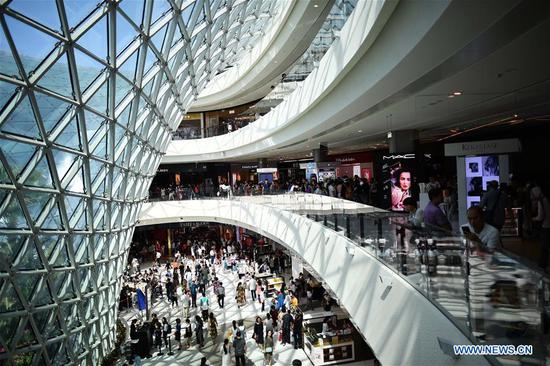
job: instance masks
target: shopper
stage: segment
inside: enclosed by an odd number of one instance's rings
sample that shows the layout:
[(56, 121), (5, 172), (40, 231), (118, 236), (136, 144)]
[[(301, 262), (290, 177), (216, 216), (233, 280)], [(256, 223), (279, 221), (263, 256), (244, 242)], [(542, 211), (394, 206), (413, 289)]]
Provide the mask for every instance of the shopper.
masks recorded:
[(251, 297), (253, 302), (256, 301), (256, 291), (257, 283), (254, 277), (253, 278), (252, 276), (248, 282), (248, 288), (251, 294)]
[(245, 363), (246, 344), (245, 340), (242, 337), (241, 331), (237, 331), (235, 339), (233, 341), (233, 347), (235, 355), (236, 365), (237, 366), (245, 366), (246, 362)]
[(199, 348), (202, 348), (204, 345), (203, 321), (201, 317), (197, 314), (195, 317), (195, 329), (197, 344)]
[(183, 294), (182, 298), (183, 316), (184, 318), (188, 318), (189, 316), (189, 309), (191, 304), (191, 300), (188, 291), (185, 291)]
[(439, 206), (443, 201), (443, 195), (441, 189), (436, 188), (431, 190), (428, 194), (430, 201), (427, 205), (424, 210), (424, 222), (429, 225), (448, 231), (452, 231), (452, 227), (446, 216), (440, 208)]
[(294, 347), (295, 349), (302, 348), (303, 346), (302, 336), (303, 330), (303, 316), (302, 312), (298, 309), (294, 318), (293, 327), (293, 333)]
[(187, 348), (190, 348), (191, 346), (192, 334), (192, 323), (191, 323), (189, 318), (186, 318), (185, 323), (185, 330), (184, 337), (186, 342)]
[(487, 252), (493, 252), (496, 248), (500, 246), (500, 238), (499, 231), (494, 227), (486, 223), (484, 219), (484, 214), (480, 206), (472, 206), (467, 210), (468, 220), (468, 229), (464, 231), (464, 236), (472, 242), (476, 247), (479, 250)]
[(243, 286), (240, 281), (237, 286), (236, 292), (237, 294), (236, 298), (237, 302), (238, 308), (245, 305), (246, 304), (245, 291), (244, 286)]
[(267, 333), (264, 346), (264, 362), (265, 366), (272, 366), (273, 360), (273, 349), (274, 345), (273, 334), (273, 330), (268, 330)]
[(168, 339), (170, 335), (171, 331), (171, 325), (168, 323), (166, 318), (164, 316), (162, 319), (162, 324), (163, 328), (162, 335), (164, 341), (165, 347), (168, 347)]
[(213, 312), (210, 312), (209, 318), (208, 323), (209, 321), (209, 335), (212, 340), (213, 344), (218, 334), (217, 327), (218, 327), (218, 323), (215, 317)]
[(220, 282), (217, 287), (216, 291), (218, 302), (219, 307), (223, 309), (224, 307), (225, 289), (222, 283)]
[(221, 348), (221, 356), (222, 366), (229, 366), (231, 363), (231, 352), (229, 340), (228, 338), (225, 338)]
[(499, 182), (494, 180), (487, 183), (488, 191), (483, 196), (479, 205), (484, 210), (484, 218), (486, 223), (496, 228), (500, 231), (501, 230), (505, 220), (505, 212), (508, 205), (507, 193), (500, 189), (499, 188)]
[(179, 318), (176, 319), (175, 334), (174, 332), (175, 340), (178, 345), (178, 350), (180, 350), (182, 349), (181, 340), (181, 330), (182, 328), (181, 323), (181, 319)]
[(293, 320), (291, 313), (289, 308), (284, 316), (283, 314), (282, 321), (282, 338), (283, 346), (290, 342), (290, 335), (291, 327)]
[(255, 340), (257, 344), (262, 345), (264, 342), (264, 325), (260, 316), (258, 316), (254, 325), (253, 337)]
[(424, 219), (424, 211), (418, 208), (417, 201), (411, 197), (407, 197), (403, 202), (404, 208), (409, 214), (409, 223), (416, 227), (422, 226)]
[(208, 320), (209, 313), (209, 309), (210, 303), (208, 298), (203, 291), (201, 298), (199, 300), (199, 304), (201, 311), (203, 320), (206, 321)]

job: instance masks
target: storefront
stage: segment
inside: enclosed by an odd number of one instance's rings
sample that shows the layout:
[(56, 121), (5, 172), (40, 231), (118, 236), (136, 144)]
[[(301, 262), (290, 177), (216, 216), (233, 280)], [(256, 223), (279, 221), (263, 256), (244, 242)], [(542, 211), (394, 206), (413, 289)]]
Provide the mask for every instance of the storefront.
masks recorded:
[(258, 174), (257, 170), (259, 165), (255, 163), (245, 163), (243, 164), (231, 164), (231, 184), (235, 184), (237, 182), (249, 182), (258, 183)]
[(373, 152), (360, 152), (358, 153), (333, 155), (329, 156), (330, 161), (333, 161), (339, 164), (336, 170), (336, 177), (340, 178), (345, 177), (351, 178), (356, 176), (367, 179), (370, 183), (374, 176), (373, 166), (374, 156)]
[(156, 186), (165, 187), (172, 185), (176, 186), (183, 185), (197, 185), (201, 186), (211, 185), (214, 187), (228, 180), (230, 165), (226, 163), (204, 163), (200, 164), (194, 163), (189, 164), (168, 164), (160, 165), (154, 178), (152, 183), (152, 187)]

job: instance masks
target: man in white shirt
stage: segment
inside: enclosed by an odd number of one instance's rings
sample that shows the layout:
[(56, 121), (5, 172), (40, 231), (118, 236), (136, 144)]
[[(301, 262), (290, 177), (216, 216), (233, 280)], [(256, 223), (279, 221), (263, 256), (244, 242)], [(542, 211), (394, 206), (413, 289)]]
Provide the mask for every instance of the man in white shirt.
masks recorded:
[(248, 282), (248, 287), (250, 291), (253, 303), (255, 300), (256, 302), (256, 292), (257, 282), (254, 277), (253, 278), (252, 276)]
[(500, 238), (499, 231), (494, 227), (486, 223), (485, 223), (483, 210), (478, 206), (474, 206), (469, 208), (467, 212), (469, 225), (468, 223), (469, 233), (468, 230), (464, 232), (465, 237), (474, 243), (478, 249), (488, 252), (494, 252), (496, 248), (500, 246)]

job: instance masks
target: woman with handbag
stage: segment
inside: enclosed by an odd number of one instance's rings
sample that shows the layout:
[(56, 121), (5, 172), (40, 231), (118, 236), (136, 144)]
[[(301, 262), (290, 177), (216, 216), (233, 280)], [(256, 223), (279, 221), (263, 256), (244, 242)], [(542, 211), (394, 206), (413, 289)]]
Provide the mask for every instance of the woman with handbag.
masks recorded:
[(264, 346), (264, 364), (267, 366), (272, 366), (273, 358), (273, 348), (274, 344), (273, 337), (273, 332), (272, 330), (268, 330), (265, 341)]

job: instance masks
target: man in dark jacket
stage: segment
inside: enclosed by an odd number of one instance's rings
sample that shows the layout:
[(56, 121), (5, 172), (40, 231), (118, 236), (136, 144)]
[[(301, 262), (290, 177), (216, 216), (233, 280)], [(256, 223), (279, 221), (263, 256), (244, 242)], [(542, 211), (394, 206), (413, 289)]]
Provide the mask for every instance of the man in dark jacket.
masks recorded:
[(241, 332), (237, 330), (236, 337), (233, 341), (233, 347), (235, 354), (236, 366), (245, 366), (245, 362), (246, 344), (245, 340), (241, 337)]
[(286, 314), (282, 317), (282, 333), (283, 331), (282, 338), (283, 346), (287, 344), (285, 343), (290, 343), (290, 333), (291, 325), (293, 322), (293, 318), (290, 312), (290, 309), (288, 309)]
[(293, 326), (293, 333), (294, 347), (295, 349), (302, 348), (302, 341), (303, 319), (303, 314), (299, 311), (298, 311), (294, 319)]

